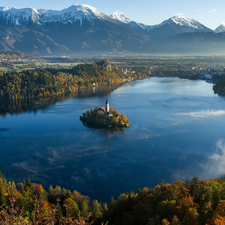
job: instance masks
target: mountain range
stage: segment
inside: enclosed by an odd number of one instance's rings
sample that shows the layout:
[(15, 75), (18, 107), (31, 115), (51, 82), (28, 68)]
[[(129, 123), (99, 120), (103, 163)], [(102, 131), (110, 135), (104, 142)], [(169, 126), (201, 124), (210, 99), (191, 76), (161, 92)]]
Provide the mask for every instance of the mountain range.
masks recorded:
[(147, 25), (133, 21), (126, 17), (120, 12), (116, 12), (109, 16), (103, 13), (98, 12), (94, 7), (86, 5), (79, 5), (75, 4), (66, 9), (60, 11), (29, 8), (20, 9), (13, 7), (0, 7), (0, 50), (16, 50), (35, 55), (58, 54), (69, 54), (111, 52), (116, 53), (122, 52), (145, 53), (194, 53), (198, 54), (203, 53), (223, 53), (225, 49), (224, 45), (225, 41), (225, 25), (222, 24), (214, 31), (193, 19), (187, 18), (179, 14), (172, 17), (157, 25)]

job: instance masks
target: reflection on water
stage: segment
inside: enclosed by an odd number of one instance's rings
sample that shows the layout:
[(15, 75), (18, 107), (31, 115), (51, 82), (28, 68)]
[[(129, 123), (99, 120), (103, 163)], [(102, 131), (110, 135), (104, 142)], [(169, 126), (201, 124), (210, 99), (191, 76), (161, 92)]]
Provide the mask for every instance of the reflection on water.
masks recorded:
[[(178, 179), (185, 181), (196, 175), (202, 178), (211, 178), (219, 176), (225, 173), (225, 142), (224, 129), (225, 125), (224, 104), (225, 99), (214, 94), (211, 85), (203, 81), (193, 81), (175, 78), (153, 78), (126, 84), (116, 89), (103, 89), (87, 90), (75, 96), (66, 96), (60, 99), (54, 98), (31, 103), (27, 102), (25, 107), (18, 103), (9, 105), (1, 102), (1, 114), (6, 116), (0, 118), (0, 169), (7, 178), (18, 182), (25, 179), (29, 176), (33, 182), (42, 183), (46, 189), (50, 185), (60, 185), (66, 188), (77, 190), (84, 194), (101, 201), (108, 201), (112, 195), (117, 198), (120, 193), (145, 187), (153, 187), (162, 181), (173, 182)], [(133, 126), (125, 130), (95, 129), (83, 126), (79, 119), (80, 115), (88, 109), (104, 104), (107, 97), (110, 105), (126, 115)]]
[(0, 100), (0, 115), (4, 117), (8, 114), (12, 114), (10, 115), (16, 114), (16, 115), (21, 113), (28, 112), (32, 112), (36, 113), (38, 111), (37, 110), (45, 108), (58, 102), (62, 102), (70, 98), (80, 98), (95, 97), (99, 97), (107, 95), (111, 94), (110, 93), (121, 85), (111, 85), (107, 87), (92, 87), (94, 88), (81, 89), (73, 93), (64, 94), (56, 96), (47, 97), (36, 99), (19, 99), (15, 100), (3, 99)]
[(108, 135), (111, 134), (121, 133), (125, 131), (125, 128), (123, 127), (107, 127), (95, 125), (87, 124), (85, 121), (81, 121), (81, 122), (84, 126), (93, 130), (100, 130), (104, 133), (105, 133), (106, 136), (110, 136)]

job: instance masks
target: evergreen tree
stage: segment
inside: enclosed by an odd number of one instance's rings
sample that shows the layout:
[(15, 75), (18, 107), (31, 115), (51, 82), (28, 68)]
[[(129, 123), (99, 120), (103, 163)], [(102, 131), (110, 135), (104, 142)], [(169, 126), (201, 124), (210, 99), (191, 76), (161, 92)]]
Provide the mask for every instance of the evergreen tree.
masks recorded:
[(17, 191), (15, 182), (13, 180), (11, 185), (12, 193), (15, 193)]
[(88, 214), (89, 208), (86, 202), (84, 201), (83, 200), (81, 207), (81, 211), (80, 216), (83, 217), (88, 218)]
[(0, 184), (0, 206), (1, 206), (7, 203), (6, 197), (4, 195), (4, 190), (2, 184)]
[(57, 202), (57, 209), (56, 216), (59, 221), (60, 219), (61, 218), (63, 214), (62, 213), (61, 204), (60, 206), (59, 202)]
[(77, 204), (73, 199), (72, 201), (72, 208), (73, 216), (77, 217), (78, 215), (79, 209)]
[(101, 218), (102, 218), (101, 206), (101, 202), (100, 204), (97, 200), (94, 200), (92, 205), (93, 219), (95, 221), (96, 221)]
[(31, 188), (31, 182), (29, 176), (26, 181), (26, 187), (27, 187)]
[(221, 200), (221, 198), (219, 190), (216, 188), (213, 192), (213, 196), (212, 197), (214, 206), (215, 205), (217, 205)]
[(139, 196), (142, 192), (140, 188), (137, 189), (137, 193)]
[(197, 197), (199, 193), (198, 193), (200, 188), (199, 181), (198, 177), (193, 177), (191, 182), (190, 191), (191, 195), (194, 197), (195, 201)]
[(107, 203), (103, 203), (102, 206), (102, 210), (103, 212), (108, 210), (108, 208)]
[(115, 202), (114, 198), (113, 197), (112, 195), (111, 197), (109, 205), (109, 208), (113, 207), (113, 206)]
[(190, 189), (191, 185), (190, 187), (190, 183), (189, 180), (186, 180), (185, 185), (187, 189)]
[(163, 179), (160, 184), (160, 185), (162, 188), (165, 184)]
[(211, 191), (208, 190), (205, 195), (204, 201), (205, 203), (210, 202), (212, 202), (212, 195)]

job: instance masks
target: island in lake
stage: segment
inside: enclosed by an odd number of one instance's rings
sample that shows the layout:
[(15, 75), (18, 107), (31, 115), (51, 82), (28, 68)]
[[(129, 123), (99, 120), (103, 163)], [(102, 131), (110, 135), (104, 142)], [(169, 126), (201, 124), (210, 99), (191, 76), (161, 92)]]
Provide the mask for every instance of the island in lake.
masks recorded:
[(102, 105), (101, 107), (97, 107), (94, 109), (87, 110), (86, 113), (83, 113), (83, 116), (80, 116), (80, 120), (86, 125), (96, 126), (103, 127), (128, 127), (130, 126), (130, 122), (127, 118), (126, 115), (118, 113), (114, 108), (109, 109), (109, 102), (107, 98), (106, 101), (105, 107)]

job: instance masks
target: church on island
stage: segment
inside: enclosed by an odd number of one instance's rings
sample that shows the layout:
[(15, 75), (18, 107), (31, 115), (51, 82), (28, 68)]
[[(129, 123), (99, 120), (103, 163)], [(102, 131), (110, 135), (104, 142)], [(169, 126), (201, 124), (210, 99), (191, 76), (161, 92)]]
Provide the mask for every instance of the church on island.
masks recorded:
[[(111, 114), (110, 115), (110, 111), (108, 99), (106, 99), (105, 108), (103, 104), (98, 110), (98, 113), (102, 112), (100, 113), (104, 113), (108, 116), (106, 117), (110, 119), (115, 115)], [(116, 116), (117, 119), (119, 119), (119, 116)]]
[(93, 126), (93, 125), (97, 126), (112, 127), (129, 127), (130, 125), (130, 123), (126, 116), (117, 112), (116, 109), (112, 108), (110, 110), (109, 106), (109, 102), (107, 98), (106, 100), (105, 107), (103, 104), (101, 107), (97, 107), (94, 109), (87, 110), (86, 113), (83, 113), (83, 116), (80, 116), (80, 120), (83, 121), (84, 124), (87, 125)]
[(109, 113), (109, 103), (107, 98), (106, 101), (105, 107), (102, 105), (98, 110), (98, 114), (100, 112), (105, 113)]

